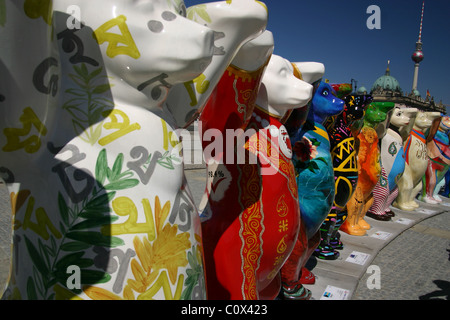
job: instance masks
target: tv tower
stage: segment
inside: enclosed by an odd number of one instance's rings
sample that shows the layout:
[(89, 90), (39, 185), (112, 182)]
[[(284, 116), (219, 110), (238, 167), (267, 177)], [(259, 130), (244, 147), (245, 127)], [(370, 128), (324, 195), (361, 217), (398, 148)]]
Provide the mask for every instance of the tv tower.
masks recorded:
[(418, 40), (416, 43), (416, 49), (414, 53), (412, 55), (412, 59), (415, 63), (414, 74), (412, 89), (413, 93), (417, 88), (418, 78), (419, 66), (420, 62), (424, 59), (424, 55), (422, 51), (422, 40), (421, 42), (422, 32), (423, 19), (424, 11), (424, 3), (423, 1), (422, 7), (421, 18), (419, 36)]

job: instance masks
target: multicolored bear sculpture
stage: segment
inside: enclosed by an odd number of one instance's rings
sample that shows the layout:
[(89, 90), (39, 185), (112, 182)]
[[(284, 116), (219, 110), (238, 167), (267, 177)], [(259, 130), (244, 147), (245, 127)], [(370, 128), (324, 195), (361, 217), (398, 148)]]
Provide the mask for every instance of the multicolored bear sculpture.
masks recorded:
[(385, 136), (381, 140), (380, 152), (381, 154), (381, 165), (382, 167), (381, 176), (373, 191), (374, 201), (371, 207), (367, 212), (367, 216), (382, 221), (389, 221), (395, 214), (389, 208), (392, 203), (398, 195), (398, 190), (397, 183), (402, 175), (405, 168), (405, 157), (403, 145), (404, 141), (400, 133), (401, 128), (407, 126), (415, 120), (418, 109), (414, 108), (396, 107), (390, 119), (390, 123)]
[(364, 119), (364, 124), (358, 137), (359, 141), (358, 162), (358, 182), (354, 194), (347, 204), (348, 217), (339, 229), (351, 235), (360, 236), (365, 235), (370, 226), (364, 219), (365, 215), (373, 202), (373, 190), (379, 180), (381, 172), (380, 159), (380, 152), (378, 144), (378, 136), (376, 130), (378, 124), (386, 120), (388, 112), (394, 108), (396, 104), (389, 102), (372, 102), (367, 109)]
[[(263, 77), (251, 118), (245, 131), (235, 145), (237, 165), (225, 167), (234, 181), (228, 187), (219, 201), (209, 201), (209, 208), (202, 220), (202, 231), (204, 240), (206, 263), (214, 274), (207, 272), (212, 284), (207, 296), (212, 299), (274, 299), (279, 293), (281, 286), (279, 271), (291, 252), (299, 234), (301, 220), (298, 199), (298, 191), (295, 179), (295, 171), (291, 160), (292, 150), (287, 131), (280, 121), (288, 110), (305, 106), (312, 97), (312, 86), (295, 77), (292, 64), (280, 56), (272, 55)], [(228, 173), (223, 171), (223, 178), (227, 177)]]
[(333, 165), (330, 150), (330, 140), (327, 132), (323, 124), (328, 117), (337, 115), (343, 111), (344, 101), (336, 97), (336, 93), (329, 83), (317, 82), (315, 90), (305, 125), (290, 137), (293, 144), (293, 161), (296, 172), (301, 218), (307, 242), (303, 244), (300, 238), (282, 269), (283, 292), (286, 299), (303, 299), (308, 297), (308, 293), (301, 289), (301, 275), (299, 274), (309, 258), (320, 242), (320, 235), (319, 228), (330, 211), (334, 200), (335, 190)]
[(343, 249), (343, 244), (340, 240), (339, 230), (341, 226), (347, 218), (346, 204), (352, 196), (357, 184), (358, 178), (356, 137), (354, 135), (353, 130), (355, 122), (361, 121), (364, 117), (366, 108), (372, 101), (372, 96), (365, 94), (353, 94), (349, 95), (351, 91), (351, 84), (346, 85), (334, 85), (337, 91), (338, 95), (343, 97), (345, 102), (344, 111), (333, 119), (330, 117), (326, 124), (331, 144), (331, 152), (334, 170), (335, 186), (335, 197), (332, 209), (320, 228), (321, 236), (321, 242), (313, 254), (320, 259), (334, 260), (339, 257), (339, 250)]
[[(242, 46), (218, 83), (199, 118), (199, 128), (206, 165), (207, 175), (206, 187), (200, 210), (201, 210), (203, 245), (205, 256), (205, 266), (207, 282), (208, 299), (226, 299), (230, 297), (230, 293), (219, 282), (216, 269), (216, 247), (227, 227), (240, 212), (241, 207), (236, 200), (239, 192), (236, 183), (239, 179), (239, 170), (235, 155), (236, 141), (240, 141), (254, 111), (257, 96), (264, 72), (272, 55), (274, 43), (271, 31), (265, 31), (262, 35)], [(231, 204), (230, 197), (235, 197)]]
[(419, 195), (418, 199), (427, 203), (436, 204), (442, 201), (437, 194), (438, 193), (437, 186), (444, 177), (450, 166), (450, 143), (448, 135), (450, 128), (450, 117), (443, 116), (438, 129), (433, 139), (427, 142), (427, 151), (429, 158), (428, 166), (425, 175), (422, 180), (422, 191)]

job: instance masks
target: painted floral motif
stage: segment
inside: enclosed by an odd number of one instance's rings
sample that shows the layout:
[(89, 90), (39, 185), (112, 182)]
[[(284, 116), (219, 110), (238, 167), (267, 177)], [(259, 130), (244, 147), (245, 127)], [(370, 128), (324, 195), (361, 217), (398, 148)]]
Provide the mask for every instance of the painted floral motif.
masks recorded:
[(396, 143), (394, 142), (392, 142), (389, 147), (388, 149), (388, 153), (392, 156), (395, 156), (396, 155), (398, 151), (396, 145)]
[[(197, 286), (203, 275), (201, 252), (200, 248), (192, 247), (192, 250), (188, 252), (191, 248), (190, 234), (186, 232), (179, 233), (178, 226), (165, 223), (170, 211), (170, 202), (168, 201), (161, 207), (160, 199), (156, 195), (154, 210), (156, 234), (155, 240), (151, 241), (148, 236), (144, 236), (142, 239), (137, 236), (134, 237), (133, 244), (137, 257), (131, 261), (131, 269), (134, 279), (128, 279), (123, 292), (123, 299), (129, 300), (142, 299), (152, 299), (162, 286), (166, 299), (191, 299), (195, 286)], [(112, 300), (121, 300), (122, 298), (117, 295), (99, 287), (87, 287), (83, 290), (91, 299)], [(188, 278), (184, 282), (184, 275), (178, 273), (178, 268), (187, 266), (189, 264), (193, 269), (187, 269)], [(176, 293), (172, 294), (168, 280), (172, 285), (176, 285)], [(187, 286), (182, 293), (183, 282)], [(200, 240), (198, 236), (196, 240)]]
[(306, 137), (303, 137), (301, 141), (296, 141), (294, 145), (293, 150), (298, 160), (304, 162), (314, 159), (317, 155), (318, 154), (317, 149), (317, 143), (316, 141), (314, 145), (313, 142)]
[(129, 280), (128, 282), (131, 288), (138, 292), (142, 292), (141, 290), (147, 288), (153, 282), (149, 279), (155, 279), (161, 269), (167, 269), (171, 283), (175, 285), (178, 267), (183, 267), (187, 265), (188, 261), (186, 256), (186, 252), (191, 246), (188, 233), (177, 234), (178, 230), (178, 226), (173, 226), (166, 224), (163, 229), (158, 231), (158, 236), (152, 245), (145, 236), (142, 242), (137, 236), (133, 241), (140, 265), (135, 258), (132, 263), (132, 269), (136, 280)]
[(322, 157), (316, 157), (319, 153), (317, 149), (321, 143), (316, 139), (312, 138), (311, 140), (304, 136), (302, 140), (296, 141), (293, 147), (293, 150), (296, 157), (293, 161), (296, 171), (299, 172), (307, 169), (314, 173), (319, 167), (316, 161), (321, 161), (327, 164), (326, 160)]

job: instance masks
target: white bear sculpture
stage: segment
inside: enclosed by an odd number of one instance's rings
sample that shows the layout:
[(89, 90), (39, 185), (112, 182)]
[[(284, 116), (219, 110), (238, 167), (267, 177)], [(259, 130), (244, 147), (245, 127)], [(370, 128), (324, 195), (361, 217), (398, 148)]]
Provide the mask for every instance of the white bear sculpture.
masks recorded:
[[(217, 35), (212, 29), (187, 19), (183, 0), (63, 0), (53, 1), (6, 0), (6, 24), (0, 27), (0, 87), (1, 101), (0, 170), (11, 195), (13, 220), (12, 261), (9, 280), (3, 299), (206, 299), (200, 221), (184, 175), (181, 144), (173, 126), (173, 116), (163, 108), (171, 88), (201, 76), (219, 50), (213, 45)], [(252, 0), (223, 1), (214, 13), (225, 21), (252, 21), (259, 25), (241, 37), (243, 42), (263, 31), (267, 17), (267, 8)], [(236, 8), (240, 9), (240, 16), (235, 19)]]

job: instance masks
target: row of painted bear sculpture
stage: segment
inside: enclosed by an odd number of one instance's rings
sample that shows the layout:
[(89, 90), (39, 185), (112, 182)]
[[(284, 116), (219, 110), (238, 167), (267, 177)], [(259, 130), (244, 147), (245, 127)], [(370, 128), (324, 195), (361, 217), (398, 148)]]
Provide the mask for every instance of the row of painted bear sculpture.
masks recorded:
[[(437, 127), (441, 115), (373, 101), (370, 95), (352, 93), (349, 84), (329, 84), (321, 81), (325, 71), (323, 64), (314, 62), (292, 62), (273, 54), (274, 36), (265, 29), (269, 11), (263, 2), (250, 0), (212, 2), (187, 8), (182, 0), (75, 0), (42, 1), (10, 0), (0, 3), (6, 18), (0, 22), (0, 72), (1, 174), (11, 196), (13, 225), (11, 270), (3, 299), (276, 299), (308, 299), (311, 293), (302, 286), (314, 277), (304, 266), (311, 255), (335, 260), (341, 247), (338, 230), (361, 236), (369, 226), (363, 219), (365, 214), (384, 219), (398, 189), (395, 206), (412, 211), (416, 189), (424, 176), (423, 200), (439, 201), (434, 192), (449, 166), (448, 117)], [(179, 129), (187, 126), (199, 119), (208, 177), (200, 214), (194, 203), (184, 174), (183, 153)], [(70, 15), (79, 8), (80, 17)]]

